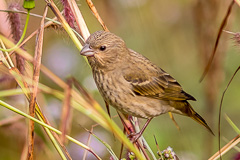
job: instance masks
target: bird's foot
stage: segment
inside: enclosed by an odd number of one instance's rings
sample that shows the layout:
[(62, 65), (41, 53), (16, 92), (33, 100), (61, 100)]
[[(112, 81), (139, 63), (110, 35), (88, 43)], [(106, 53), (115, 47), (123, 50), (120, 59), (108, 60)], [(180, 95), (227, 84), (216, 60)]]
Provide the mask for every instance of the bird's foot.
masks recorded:
[(128, 137), (132, 143), (138, 142), (136, 141), (141, 137), (142, 133), (138, 132), (139, 133), (130, 133), (128, 136)]

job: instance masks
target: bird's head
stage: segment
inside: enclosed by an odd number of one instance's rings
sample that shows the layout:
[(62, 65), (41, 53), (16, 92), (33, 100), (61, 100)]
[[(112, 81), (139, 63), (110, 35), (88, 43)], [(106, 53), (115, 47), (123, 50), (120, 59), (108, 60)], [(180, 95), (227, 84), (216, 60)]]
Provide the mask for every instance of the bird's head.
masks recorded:
[(80, 52), (81, 55), (86, 56), (87, 56), (88, 60), (89, 61), (91, 66), (103, 67), (112, 68), (112, 64), (119, 63), (123, 62), (122, 61), (122, 57), (126, 54), (127, 54), (128, 50), (126, 46), (124, 41), (119, 37), (112, 33), (104, 31), (97, 31), (89, 36), (89, 38), (87, 39), (85, 44)]

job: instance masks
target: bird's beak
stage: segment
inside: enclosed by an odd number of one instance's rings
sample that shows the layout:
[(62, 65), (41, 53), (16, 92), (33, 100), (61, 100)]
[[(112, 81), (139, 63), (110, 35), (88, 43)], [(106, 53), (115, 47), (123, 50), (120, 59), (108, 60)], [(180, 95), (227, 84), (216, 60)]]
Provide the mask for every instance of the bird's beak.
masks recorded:
[(89, 57), (94, 55), (94, 51), (91, 49), (89, 44), (85, 44), (80, 52), (81, 55)]

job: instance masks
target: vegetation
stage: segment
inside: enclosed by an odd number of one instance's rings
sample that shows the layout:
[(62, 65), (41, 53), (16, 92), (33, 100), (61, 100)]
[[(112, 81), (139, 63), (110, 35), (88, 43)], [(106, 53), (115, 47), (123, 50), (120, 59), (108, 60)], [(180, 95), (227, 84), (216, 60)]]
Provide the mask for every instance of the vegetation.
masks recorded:
[[(83, 1), (73, 1), (63, 0), (54, 2), (50, 0), (41, 1), (25, 0), (24, 3), (0, 1), (2, 22), (0, 26), (0, 58), (1, 62), (0, 69), (0, 159), (138, 159), (200, 159), (218, 159), (222, 152), (222, 159), (239, 159), (239, 149), (237, 145), (240, 139), (238, 127), (236, 123), (239, 119), (239, 105), (238, 98), (240, 94), (238, 82), (239, 78), (237, 73), (239, 69), (238, 55), (240, 38), (239, 33), (233, 31), (239, 29), (239, 14), (240, 0), (220, 2), (216, 0), (178, 1), (141, 0), (125, 1), (118, 0), (112, 1), (97, 1), (93, 4), (91, 0)], [(143, 54), (176, 78), (182, 85), (187, 92), (196, 97), (197, 102), (190, 103), (207, 121), (212, 128), (216, 136), (213, 136), (202, 127), (188, 118), (175, 115), (173, 120), (166, 114), (155, 118), (145, 131), (143, 137), (136, 143), (132, 144), (122, 130), (124, 124), (126, 134), (137, 132), (145, 121), (134, 117), (125, 117), (110, 107), (110, 117), (103, 101), (96, 88), (92, 78), (91, 71), (86, 62), (79, 54), (84, 42), (91, 33), (100, 29), (109, 30), (115, 33), (124, 39), (129, 47)]]

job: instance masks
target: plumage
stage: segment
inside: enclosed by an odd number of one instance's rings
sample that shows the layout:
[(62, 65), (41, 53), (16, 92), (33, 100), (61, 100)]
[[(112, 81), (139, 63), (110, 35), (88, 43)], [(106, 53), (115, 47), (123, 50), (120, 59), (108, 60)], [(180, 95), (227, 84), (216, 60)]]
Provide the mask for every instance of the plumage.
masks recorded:
[(200, 115), (196, 113), (188, 102), (188, 100), (196, 100), (194, 97), (184, 91), (179, 83), (171, 76), (163, 70), (154, 64), (148, 59), (142, 55), (132, 50), (127, 48), (125, 42), (119, 37), (109, 32), (101, 31), (97, 31), (88, 38), (80, 54), (87, 56), (87, 57), (92, 69), (94, 79), (101, 94), (105, 101), (118, 110), (124, 113), (138, 117), (150, 119), (151, 118), (168, 112), (172, 112), (190, 117), (207, 128), (212, 133), (211, 129)]

